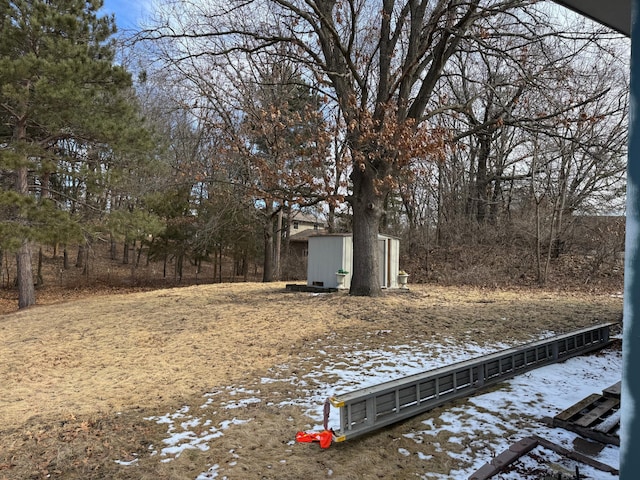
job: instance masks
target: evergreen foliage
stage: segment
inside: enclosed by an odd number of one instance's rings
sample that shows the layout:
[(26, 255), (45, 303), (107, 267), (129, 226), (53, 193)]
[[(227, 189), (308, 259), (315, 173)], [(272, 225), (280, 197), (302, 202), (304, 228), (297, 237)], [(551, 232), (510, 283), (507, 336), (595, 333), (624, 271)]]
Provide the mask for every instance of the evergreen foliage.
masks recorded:
[(82, 206), (100, 210), (109, 203), (107, 191), (108, 173), (121, 155), (130, 155), (144, 145), (145, 136), (130, 97), (131, 80), (129, 72), (115, 63), (115, 50), (111, 37), (116, 31), (114, 17), (97, 16), (102, 0), (0, 0), (0, 183), (11, 192), (0, 196), (0, 227), (4, 247), (18, 252), (18, 279), (21, 307), (35, 303), (31, 273), (29, 242), (63, 243), (79, 237)]

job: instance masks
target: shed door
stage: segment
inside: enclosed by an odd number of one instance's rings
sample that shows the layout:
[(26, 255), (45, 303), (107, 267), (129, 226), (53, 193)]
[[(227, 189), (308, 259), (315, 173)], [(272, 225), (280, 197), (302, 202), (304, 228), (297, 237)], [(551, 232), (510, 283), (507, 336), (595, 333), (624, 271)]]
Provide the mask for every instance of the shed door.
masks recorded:
[(387, 282), (387, 248), (385, 239), (378, 239), (378, 266), (379, 270), (378, 274), (380, 286), (385, 288), (388, 287)]

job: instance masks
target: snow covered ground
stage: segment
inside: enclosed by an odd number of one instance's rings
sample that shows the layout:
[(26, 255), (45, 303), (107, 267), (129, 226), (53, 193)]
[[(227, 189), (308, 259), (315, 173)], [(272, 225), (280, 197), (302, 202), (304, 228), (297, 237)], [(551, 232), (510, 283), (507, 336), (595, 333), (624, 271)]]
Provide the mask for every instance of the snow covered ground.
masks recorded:
[[(622, 366), (621, 351), (607, 350), (598, 354), (571, 358), (565, 362), (540, 368), (506, 381), (496, 390), (470, 398), (465, 405), (447, 408), (438, 416), (423, 421), (424, 429), (407, 430), (404, 437), (415, 442), (416, 452), (399, 447), (397, 454), (401, 456), (416, 455), (418, 460), (429, 461), (430, 455), (420, 451), (420, 445), (428, 444), (444, 451), (435, 439), (442, 430), (450, 433), (449, 442), (459, 442), (458, 452), (446, 451), (462, 467), (447, 474), (423, 474), (425, 480), (466, 479), (484, 464), (521, 438), (535, 434), (572, 450), (576, 435), (563, 429), (551, 428), (539, 421), (544, 417), (551, 417), (592, 393), (598, 393), (621, 378)], [(514, 346), (502, 344), (481, 345), (448, 341), (430, 345), (417, 345), (411, 342), (378, 350), (363, 349), (356, 345), (333, 345), (329, 338), (306, 350), (307, 355), (296, 360), (300, 368), (292, 369), (290, 364), (273, 368), (260, 384), (279, 383), (293, 385), (298, 396), (276, 404), (298, 406), (310, 417), (313, 430), (322, 430), (323, 404), (327, 397), (428, 370)], [(183, 408), (167, 415), (145, 419), (167, 425), (167, 436), (161, 445), (151, 445), (150, 450), (163, 462), (171, 461), (187, 449), (205, 450), (230, 427), (241, 428), (250, 420), (242, 418), (242, 407), (254, 404), (274, 405), (261, 395), (259, 386), (234, 385), (206, 395), (202, 405)], [(536, 465), (540, 457), (565, 467), (564, 475), (575, 472), (574, 463), (538, 446), (531, 454), (521, 458), (512, 472), (500, 474), (493, 478), (516, 480), (539, 479), (523, 472)], [(607, 446), (594, 459), (619, 469), (619, 447)], [(228, 413), (228, 419), (214, 426), (201, 418), (200, 412), (213, 406)], [(585, 478), (607, 480), (619, 477), (580, 464), (580, 472)], [(195, 479), (208, 480), (221, 476), (220, 467), (216, 464)], [(339, 422), (339, 410), (332, 407), (329, 426), (337, 429)], [(311, 372), (300, 376), (290, 374), (292, 370)], [(490, 443), (485, 440), (488, 431), (492, 434)], [(220, 400), (220, 393), (225, 393), (228, 400)]]

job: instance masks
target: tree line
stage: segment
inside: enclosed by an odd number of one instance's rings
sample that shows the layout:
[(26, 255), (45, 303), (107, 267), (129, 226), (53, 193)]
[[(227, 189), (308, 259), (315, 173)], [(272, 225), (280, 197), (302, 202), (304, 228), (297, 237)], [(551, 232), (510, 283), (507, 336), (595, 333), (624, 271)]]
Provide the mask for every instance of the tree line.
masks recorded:
[(575, 216), (622, 212), (624, 201), (628, 108), (628, 42), (620, 36), (543, 2), (516, 0), (467, 1), (371, 0), (254, 0), (230, 7), (226, 2), (160, 2), (147, 27), (133, 34), (116, 35), (115, 18), (101, 15), (101, 1), (58, 0), (0, 1), (0, 185), (0, 250), (16, 256), (20, 308), (35, 304), (34, 282), (42, 282), (34, 245), (73, 248), (80, 266), (93, 241), (110, 241), (113, 256), (135, 264), (144, 248), (149, 261), (171, 262), (178, 273), (186, 261), (196, 265), (232, 257), (241, 275), (255, 260), (261, 262), (264, 282), (277, 278), (286, 262), (292, 217), (297, 211), (322, 213), (330, 231), (353, 231), (354, 246), (352, 295), (378, 295), (376, 237), (379, 232), (402, 236), (406, 256), (425, 258), (432, 247), (518, 245), (534, 253), (536, 279), (544, 284), (551, 258), (566, 252)]

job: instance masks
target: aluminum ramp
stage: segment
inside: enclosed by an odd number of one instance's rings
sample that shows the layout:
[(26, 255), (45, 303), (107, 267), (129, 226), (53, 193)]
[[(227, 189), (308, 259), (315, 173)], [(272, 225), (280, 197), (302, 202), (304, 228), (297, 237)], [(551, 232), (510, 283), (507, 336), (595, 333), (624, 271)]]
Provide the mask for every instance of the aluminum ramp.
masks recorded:
[(587, 328), (469, 360), (365, 388), (329, 399), (332, 405), (340, 409), (340, 429), (335, 434), (335, 440), (339, 442), (368, 433), (427, 411), (455, 399), (471, 395), (483, 388), (503, 381), (518, 374), (601, 348), (610, 343), (610, 328), (617, 323), (610, 323)]

